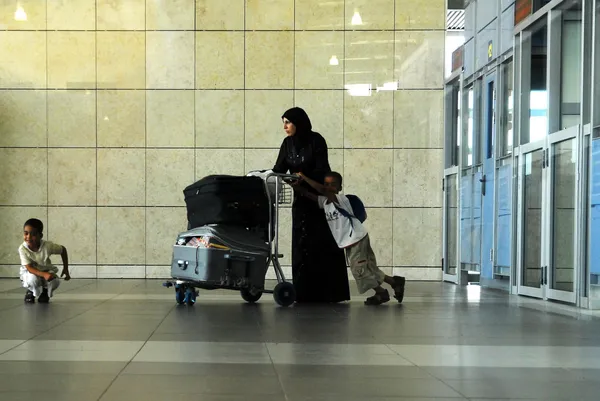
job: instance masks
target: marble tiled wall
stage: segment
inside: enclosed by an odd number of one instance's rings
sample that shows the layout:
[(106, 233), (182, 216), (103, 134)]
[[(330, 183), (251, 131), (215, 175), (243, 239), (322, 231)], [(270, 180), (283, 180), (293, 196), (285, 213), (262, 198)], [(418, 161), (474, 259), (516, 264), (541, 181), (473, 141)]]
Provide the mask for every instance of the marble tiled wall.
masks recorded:
[[(40, 217), (46, 224), (45, 237), (65, 245), (70, 253), (74, 277), (167, 277), (173, 239), (186, 225), (182, 188), (211, 173), (238, 174), (273, 166), (283, 136), (280, 115), (294, 104), (305, 108), (313, 120), (314, 129), (323, 134), (329, 144), (331, 166), (344, 175), (346, 192), (359, 194), (369, 207), (369, 228), (380, 265), (413, 279), (440, 279), (442, 210), (441, 183), (442, 160), (445, 0), (53, 0), (0, 1), (0, 259), (0, 276), (16, 276), (22, 224), (28, 217)], [(289, 265), (290, 213), (285, 209), (281, 220), (282, 244)], [(369, 96), (355, 96), (344, 88), (353, 84), (372, 84)], [(398, 91), (382, 91), (375, 88), (397, 81)], [(362, 26), (351, 23), (356, 11), (362, 17)], [(340, 64), (330, 65), (332, 55)]]

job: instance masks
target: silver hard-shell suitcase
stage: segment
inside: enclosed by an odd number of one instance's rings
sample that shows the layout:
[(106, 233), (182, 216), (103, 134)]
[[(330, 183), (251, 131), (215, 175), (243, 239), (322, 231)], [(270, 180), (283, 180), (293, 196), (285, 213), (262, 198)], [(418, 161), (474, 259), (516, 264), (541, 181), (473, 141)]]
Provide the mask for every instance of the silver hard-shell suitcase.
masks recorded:
[(242, 228), (217, 225), (210, 225), (196, 228), (179, 234), (176, 244), (173, 248), (173, 256), (171, 270), (171, 275), (174, 279), (188, 281), (198, 282), (200, 287), (237, 289), (246, 288), (262, 292), (268, 265), (268, 259), (269, 253), (268, 244), (257, 234)]

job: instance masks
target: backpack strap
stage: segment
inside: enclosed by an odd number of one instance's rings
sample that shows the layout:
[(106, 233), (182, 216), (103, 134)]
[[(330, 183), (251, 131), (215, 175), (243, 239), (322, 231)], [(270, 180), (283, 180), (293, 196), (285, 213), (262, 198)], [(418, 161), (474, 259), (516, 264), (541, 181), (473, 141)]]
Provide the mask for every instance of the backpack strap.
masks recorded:
[(355, 216), (346, 210), (342, 208), (339, 207), (337, 203), (334, 202), (334, 205), (338, 212), (343, 216), (349, 219), (350, 221), (351, 226), (352, 230), (350, 234), (350, 236), (351, 238), (353, 233), (354, 227), (353, 218), (357, 218)]

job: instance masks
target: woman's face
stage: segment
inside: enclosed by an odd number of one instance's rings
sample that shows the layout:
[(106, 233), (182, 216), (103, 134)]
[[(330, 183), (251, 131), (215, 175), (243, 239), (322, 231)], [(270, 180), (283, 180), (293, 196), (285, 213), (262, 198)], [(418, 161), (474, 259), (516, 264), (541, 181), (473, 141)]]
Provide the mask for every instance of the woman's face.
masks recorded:
[(284, 130), (288, 136), (292, 136), (295, 135), (296, 131), (296, 126), (291, 122), (285, 118), (283, 118), (283, 122)]

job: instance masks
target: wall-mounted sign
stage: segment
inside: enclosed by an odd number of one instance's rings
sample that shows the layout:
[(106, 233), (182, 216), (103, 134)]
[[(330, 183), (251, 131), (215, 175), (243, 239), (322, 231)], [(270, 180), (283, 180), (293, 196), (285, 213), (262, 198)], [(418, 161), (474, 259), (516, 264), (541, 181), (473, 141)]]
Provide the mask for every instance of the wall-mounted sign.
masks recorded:
[(464, 45), (463, 45), (458, 48), (452, 53), (452, 72), (454, 72), (459, 69), (463, 69), (462, 68), (464, 64)]
[(487, 57), (488, 55), (488, 62), (492, 60), (493, 58), (493, 41), (489, 41), (488, 44)]
[(533, 13), (533, 0), (516, 0), (515, 5), (515, 13), (514, 24), (515, 26), (524, 20)]

